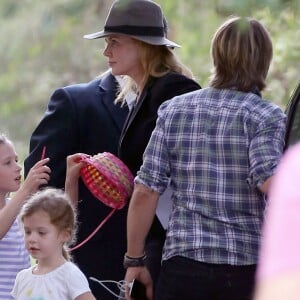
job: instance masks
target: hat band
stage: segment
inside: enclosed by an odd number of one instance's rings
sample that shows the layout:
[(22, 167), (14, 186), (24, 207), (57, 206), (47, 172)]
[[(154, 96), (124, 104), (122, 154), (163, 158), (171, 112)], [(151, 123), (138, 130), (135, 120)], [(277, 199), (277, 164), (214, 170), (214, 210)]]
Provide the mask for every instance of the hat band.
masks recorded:
[(133, 26), (123, 25), (121, 26), (105, 26), (104, 28), (104, 32), (112, 32), (130, 35), (145, 36), (151, 36), (164, 37), (164, 29), (161, 27), (141, 26)]

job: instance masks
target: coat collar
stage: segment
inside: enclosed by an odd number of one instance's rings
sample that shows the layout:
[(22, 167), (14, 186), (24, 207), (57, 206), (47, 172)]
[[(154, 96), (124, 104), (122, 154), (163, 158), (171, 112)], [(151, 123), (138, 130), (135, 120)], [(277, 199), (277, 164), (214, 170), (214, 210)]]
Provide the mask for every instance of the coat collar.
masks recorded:
[(141, 95), (138, 100), (136, 104), (132, 109), (129, 114), (125, 123), (125, 125), (123, 129), (123, 133), (122, 136), (126, 132), (128, 128), (131, 124), (141, 107), (147, 96), (149, 94), (152, 87), (156, 81), (158, 79), (154, 78), (151, 78), (146, 85), (143, 90)]
[(123, 127), (124, 121), (125, 120), (128, 113), (128, 109), (127, 106), (121, 107), (120, 104), (115, 104), (114, 102), (118, 88), (118, 84), (114, 76), (109, 72), (106, 72), (101, 79), (99, 85), (100, 95), (100, 99), (103, 103), (111, 117), (114, 121), (120, 130), (121, 131)]

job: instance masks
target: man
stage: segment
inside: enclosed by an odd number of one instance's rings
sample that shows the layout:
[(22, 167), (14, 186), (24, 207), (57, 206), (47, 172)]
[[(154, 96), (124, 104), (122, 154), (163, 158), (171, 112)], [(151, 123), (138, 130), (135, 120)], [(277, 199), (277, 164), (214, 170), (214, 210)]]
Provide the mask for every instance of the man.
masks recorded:
[(284, 144), (285, 116), (279, 107), (261, 98), (260, 92), (265, 86), (265, 82), (272, 56), (272, 43), (266, 30), (257, 20), (236, 17), (226, 21), (217, 31), (214, 36), (211, 50), (214, 67), (210, 87), (180, 96), (162, 104), (159, 110), (157, 123), (143, 157), (143, 164), (135, 180), (135, 186), (128, 213), (127, 227), (128, 241), (127, 252), (124, 257), (124, 265), (127, 269), (126, 282), (138, 280), (146, 286), (147, 298), (152, 299), (152, 281), (145, 264), (144, 242), (156, 209), (158, 197), (166, 188), (170, 178), (173, 204), (164, 247), (162, 267), (154, 299), (225, 300), (248, 300), (252, 299), (256, 266), (265, 205), (264, 196), (268, 191), (272, 176), (281, 157)]
[[(93, 155), (106, 151), (116, 155), (120, 133), (128, 112), (128, 107), (114, 104), (118, 86), (116, 79), (109, 71), (100, 77), (88, 83), (77, 84), (57, 89), (51, 96), (46, 113), (31, 136), (30, 145), (30, 153), (25, 162), (25, 174), (41, 158), (42, 150), (45, 146), (46, 151), (45, 156), (50, 158), (48, 165), (51, 170), (51, 176), (48, 185), (59, 188), (65, 188), (66, 160), (67, 156), (78, 152)], [(75, 262), (88, 278), (92, 276), (100, 280), (111, 280), (118, 281), (124, 279), (125, 272), (122, 266), (123, 255), (126, 248), (126, 209), (116, 211), (107, 224), (88, 242), (71, 253)], [(81, 242), (90, 235), (100, 223), (109, 213), (111, 209), (95, 198), (80, 179), (79, 185), (78, 226), (77, 243)], [(90, 280), (90, 285), (93, 293), (97, 299), (115, 299), (112, 295), (97, 283)], [(119, 292), (116, 287), (115, 293)]]

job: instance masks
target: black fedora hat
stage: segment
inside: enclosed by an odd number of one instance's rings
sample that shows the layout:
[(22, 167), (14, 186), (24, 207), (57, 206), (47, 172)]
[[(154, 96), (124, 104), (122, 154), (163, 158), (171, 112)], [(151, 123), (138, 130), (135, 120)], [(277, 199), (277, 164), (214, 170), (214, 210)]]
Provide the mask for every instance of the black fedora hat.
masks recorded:
[(84, 38), (89, 39), (95, 39), (104, 37), (113, 34), (123, 34), (153, 45), (164, 45), (172, 48), (180, 46), (166, 38), (166, 21), (163, 15), (161, 7), (153, 1), (147, 0), (118, 0), (113, 2), (105, 22), (104, 30), (90, 34), (84, 35)]

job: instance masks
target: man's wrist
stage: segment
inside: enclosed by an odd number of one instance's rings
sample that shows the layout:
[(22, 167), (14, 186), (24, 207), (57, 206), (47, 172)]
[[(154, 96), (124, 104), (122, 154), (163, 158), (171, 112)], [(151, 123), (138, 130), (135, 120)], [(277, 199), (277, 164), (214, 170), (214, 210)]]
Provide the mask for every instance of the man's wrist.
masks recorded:
[(130, 267), (141, 267), (145, 266), (146, 256), (145, 252), (142, 256), (136, 257), (132, 257), (127, 255), (127, 253), (125, 253), (123, 263), (124, 268), (126, 269)]

